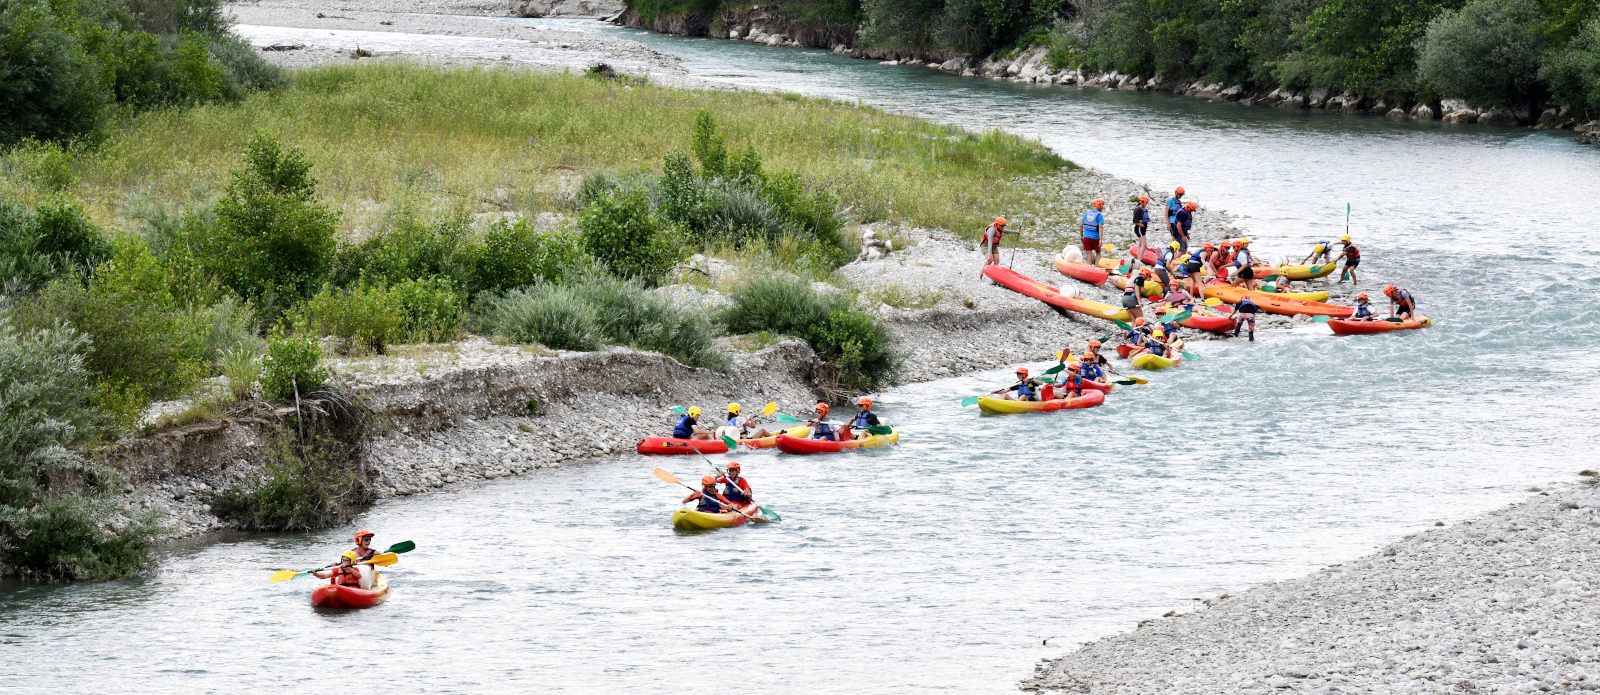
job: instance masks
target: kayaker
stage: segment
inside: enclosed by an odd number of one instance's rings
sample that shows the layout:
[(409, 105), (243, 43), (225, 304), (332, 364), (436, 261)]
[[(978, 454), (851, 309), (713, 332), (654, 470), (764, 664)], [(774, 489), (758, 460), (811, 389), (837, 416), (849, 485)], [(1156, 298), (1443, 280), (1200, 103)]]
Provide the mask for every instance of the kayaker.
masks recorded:
[(361, 586), (362, 575), (358, 567), (355, 563), (354, 554), (348, 551), (341, 555), (338, 566), (313, 571), (312, 574), (318, 578), (331, 579), (331, 583), (341, 586), (360, 588), (366, 588)]
[(686, 410), (686, 414), (677, 421), (672, 436), (678, 439), (708, 440), (712, 438), (712, 433), (698, 426), (697, 419), (701, 414), (701, 410), (697, 407), (691, 407)]
[(734, 439), (764, 438), (772, 435), (762, 427), (752, 432), (750, 422), (752, 418), (742, 419), (738, 418), (743, 407), (736, 403), (730, 403), (727, 408), (728, 417), (725, 422), (725, 427), (735, 432)]
[(1188, 201), (1174, 214), (1173, 239), (1180, 244), (1180, 250), (1186, 250), (1193, 221), (1193, 213), (1197, 208), (1196, 202)]
[(1359, 293), (1356, 298), (1357, 303), (1354, 314), (1352, 316), (1352, 320), (1364, 320), (1369, 321), (1378, 319), (1373, 311), (1370, 303), (1369, 296), (1365, 293)]
[(1254, 331), (1256, 327), (1256, 315), (1261, 309), (1248, 297), (1242, 297), (1236, 308), (1236, 321), (1234, 335), (1236, 337), (1247, 327), (1250, 342), (1254, 340)]
[(1249, 249), (1250, 241), (1247, 237), (1236, 242), (1238, 250), (1233, 254), (1232, 264), (1236, 271), (1229, 283), (1242, 286), (1246, 289), (1255, 289), (1259, 286), (1255, 279), (1255, 274), (1252, 263), (1253, 259)]
[[(1197, 249), (1190, 251), (1188, 256), (1182, 259), (1182, 266), (1178, 269), (1180, 278), (1193, 279), (1197, 286), (1206, 261), (1205, 251)], [(1205, 247), (1211, 247), (1208, 242)]]
[(1104, 219), (1103, 211), (1105, 206), (1105, 200), (1096, 198), (1091, 204), (1091, 208), (1084, 213), (1080, 221), (1080, 227), (1082, 246), (1088, 265), (1097, 265), (1100, 258), (1101, 247), (1100, 242)]
[(1147, 281), (1157, 283), (1160, 287), (1159, 293), (1163, 295), (1167, 292), (1169, 286), (1172, 282), (1172, 275), (1165, 265), (1158, 265), (1152, 268), (1145, 268), (1142, 273)]
[[(1029, 377), (1029, 370), (1019, 367), (1015, 373), (1018, 383), (991, 393), (1000, 395), (1004, 400), (1035, 401), (1039, 400), (1039, 394), (1036, 387), (1040, 385), (1039, 381)], [(1015, 392), (1015, 396), (1010, 392)]]
[(1218, 246), (1211, 258), (1211, 268), (1214, 275), (1220, 279), (1226, 279), (1229, 275), (1228, 270), (1231, 266), (1232, 260), (1232, 242), (1226, 241), (1222, 241)]
[(812, 429), (812, 439), (838, 441), (841, 424), (827, 419), (829, 407), (826, 403), (818, 402), (814, 408), (816, 415), (815, 419), (807, 423)]
[(1141, 344), (1146, 333), (1145, 326), (1147, 321), (1142, 317), (1134, 319), (1131, 325), (1123, 335), (1123, 342), (1137, 349)]
[(1127, 310), (1130, 317), (1137, 320), (1142, 318), (1141, 302), (1142, 298), (1142, 274), (1133, 274), (1128, 277), (1120, 303), (1123, 309)]
[(858, 411), (851, 421), (852, 434), (854, 439), (863, 439), (872, 435), (867, 427), (879, 426), (880, 422), (877, 416), (871, 412), (872, 400), (866, 396), (857, 399)]
[(687, 503), (695, 500), (699, 500), (696, 511), (711, 513), (721, 512), (725, 507), (730, 508), (734, 506), (721, 496), (717, 488), (718, 477), (711, 475), (707, 475), (702, 478), (702, 487), (700, 491), (692, 493), (683, 499), (681, 503)]
[(741, 465), (736, 461), (728, 463), (725, 469), (726, 476), (716, 481), (722, 484), (722, 498), (737, 507), (743, 507), (753, 502), (753, 494), (750, 484), (741, 474)]
[[(1147, 206), (1150, 201), (1148, 196), (1141, 195), (1133, 211), (1133, 231), (1136, 238), (1135, 243), (1130, 249), (1135, 259), (1142, 257), (1146, 244), (1146, 234), (1150, 218)], [(1132, 250), (1137, 247), (1137, 251)]]
[(1192, 308), (1195, 302), (1193, 297), (1187, 290), (1183, 282), (1175, 282), (1170, 287), (1167, 293), (1162, 297), (1162, 301), (1173, 306), (1176, 309)]
[(1322, 263), (1332, 262), (1332, 246), (1330, 242), (1324, 240), (1319, 242), (1313, 247), (1312, 251), (1302, 262), (1302, 264), (1311, 264), (1315, 259), (1318, 264)]
[(361, 564), (371, 559), (377, 553), (369, 546), (375, 534), (369, 530), (363, 529), (356, 532), (354, 536), (355, 548), (341, 553), (339, 566), (312, 573), (319, 578), (333, 578), (336, 584), (370, 589), (373, 571), (370, 565)]
[(982, 234), (981, 242), (985, 249), (986, 258), (980, 269), (980, 278), (983, 267), (1000, 264), (999, 253), (1000, 244), (1006, 231), (1007, 221), (1002, 217), (997, 217), (994, 221)]
[(1340, 255), (1344, 258), (1344, 265), (1338, 282), (1342, 282), (1347, 274), (1353, 284), (1357, 284), (1356, 269), (1360, 262), (1360, 251), (1351, 241), (1349, 235), (1343, 235), (1340, 244), (1344, 247)]
[(1080, 373), (1085, 379), (1102, 382), (1106, 382), (1106, 371), (1116, 372), (1104, 355), (1100, 354), (1099, 350), (1102, 345), (1100, 340), (1091, 340), (1079, 359)]
[(1169, 233), (1176, 240), (1178, 235), (1175, 230), (1176, 216), (1183, 206), (1182, 198), (1185, 192), (1181, 186), (1176, 188), (1174, 194), (1165, 201), (1165, 206), (1167, 210), (1167, 226)]
[(1056, 386), (1057, 391), (1055, 398), (1074, 398), (1082, 396), (1086, 387), (1084, 382), (1088, 380), (1083, 374), (1083, 368), (1081, 363), (1075, 362), (1068, 365), (1061, 383)]
[(1387, 285), (1382, 292), (1391, 299), (1391, 312), (1390, 316), (1408, 320), (1415, 317), (1415, 299), (1409, 291), (1402, 288), (1398, 288), (1393, 285)]

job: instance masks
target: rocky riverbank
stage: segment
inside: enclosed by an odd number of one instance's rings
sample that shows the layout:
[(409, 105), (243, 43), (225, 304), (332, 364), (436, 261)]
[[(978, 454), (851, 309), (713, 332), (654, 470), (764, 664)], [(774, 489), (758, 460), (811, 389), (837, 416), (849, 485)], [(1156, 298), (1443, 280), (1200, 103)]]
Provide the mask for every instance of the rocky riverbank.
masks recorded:
[(1468, 521), (1410, 536), (1373, 554), (1302, 578), (1208, 599), (1194, 613), (1149, 618), (1132, 631), (1092, 642), (1060, 659), (1045, 661), (1020, 687), (1029, 692), (1205, 694), (1291, 692), (1324, 693), (1514, 693), (1600, 690), (1600, 563), (1600, 490), (1591, 471), (1585, 471), (1586, 482), (1566, 489), (1538, 493), (1525, 502)]

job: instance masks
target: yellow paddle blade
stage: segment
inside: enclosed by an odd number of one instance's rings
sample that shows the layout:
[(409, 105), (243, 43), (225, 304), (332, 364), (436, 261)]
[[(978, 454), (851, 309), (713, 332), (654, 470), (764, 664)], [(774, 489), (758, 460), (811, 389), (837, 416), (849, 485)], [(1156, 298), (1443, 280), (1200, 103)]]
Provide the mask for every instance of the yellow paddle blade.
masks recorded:
[(1064, 359), (1064, 356), (1067, 352), (1063, 350), (1057, 350), (1056, 356), (1059, 360)]
[(662, 480), (673, 484), (677, 484), (681, 485), (682, 483), (672, 475), (663, 469), (661, 468), (655, 468), (654, 471), (655, 476)]
[(387, 566), (395, 564), (398, 560), (398, 555), (395, 553), (383, 553), (375, 555), (367, 561), (367, 563), (380, 566)]
[(293, 578), (299, 574), (299, 571), (293, 570), (282, 570), (274, 573), (269, 579), (269, 583), (274, 583), (284, 581)]
[(1211, 297), (1206, 299), (1203, 303), (1208, 306), (1214, 307), (1218, 306), (1223, 303), (1219, 298), (1215, 297)]
[(776, 411), (777, 407), (777, 402), (769, 402), (763, 409), (760, 413), (762, 415), (768, 415), (772, 414)]

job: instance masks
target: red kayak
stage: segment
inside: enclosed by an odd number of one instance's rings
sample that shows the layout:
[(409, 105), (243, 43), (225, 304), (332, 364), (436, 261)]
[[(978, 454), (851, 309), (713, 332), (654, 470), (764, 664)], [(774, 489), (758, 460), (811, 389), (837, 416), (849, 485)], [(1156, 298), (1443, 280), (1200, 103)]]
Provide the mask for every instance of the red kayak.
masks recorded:
[(776, 438), (776, 447), (781, 451), (792, 454), (832, 453), (850, 449), (876, 447), (892, 444), (898, 441), (899, 434), (897, 430), (887, 435), (871, 435), (862, 439), (851, 439), (840, 441), (796, 437), (780, 433)]
[(1327, 323), (1335, 335), (1356, 335), (1382, 333), (1392, 331), (1422, 328), (1431, 325), (1431, 321), (1427, 317), (1423, 316), (1404, 321), (1378, 320), (1352, 320), (1330, 319)]
[(729, 452), (726, 444), (719, 439), (695, 440), (666, 437), (647, 437), (640, 440), (635, 448), (639, 454), (693, 454), (697, 453), (706, 454), (721, 454)]
[[(1194, 329), (1222, 333), (1232, 331), (1236, 324), (1236, 320), (1228, 317), (1202, 314), (1192, 309), (1190, 317), (1178, 322), (1182, 326)], [(1173, 313), (1173, 309), (1165, 309), (1160, 312), (1162, 316)]]
[(312, 591), (311, 602), (314, 607), (323, 608), (365, 608), (374, 606), (386, 600), (389, 589), (387, 578), (381, 573), (375, 573), (372, 589), (363, 589), (356, 587), (327, 584), (319, 586)]
[(1083, 263), (1066, 260), (1062, 255), (1056, 255), (1055, 260), (1055, 265), (1058, 270), (1068, 276), (1095, 285), (1101, 285), (1106, 282), (1110, 274), (1108, 269), (1101, 268)]

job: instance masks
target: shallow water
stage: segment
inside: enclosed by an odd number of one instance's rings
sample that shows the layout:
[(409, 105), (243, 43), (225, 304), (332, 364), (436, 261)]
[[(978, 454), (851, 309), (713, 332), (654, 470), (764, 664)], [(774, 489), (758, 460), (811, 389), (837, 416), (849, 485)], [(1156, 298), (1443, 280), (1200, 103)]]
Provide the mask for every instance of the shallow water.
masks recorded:
[(1114, 392), (1102, 408), (1053, 414), (984, 417), (956, 402), (1003, 381), (1005, 370), (894, 389), (878, 399), (906, 436), (899, 447), (828, 457), (741, 455), (762, 502), (784, 515), (783, 523), (687, 535), (671, 531), (667, 518), (681, 494), (649, 474), (659, 464), (690, 480), (706, 466), (694, 460), (623, 456), (382, 504), (358, 521), (379, 532), (378, 546), (410, 537), (420, 545), (393, 570), (394, 596), (379, 608), (348, 614), (314, 614), (306, 599), (311, 583), (265, 584), (268, 571), (330, 559), (351, 529), (304, 535), (257, 536), (174, 551), (150, 578), (102, 585), (0, 589), (0, 687), (19, 692), (229, 690), (321, 684), (355, 672), (401, 674), (387, 689), (439, 692), (670, 692), (741, 685), (765, 692), (1011, 692), (1039, 659), (1211, 595), (1295, 576), (1364, 554), (1403, 534), (1493, 509), (1596, 462), (1597, 249), (1587, 211), (1600, 192), (1600, 149), (1578, 147), (1569, 135), (1290, 113), (1170, 97), (964, 80), (920, 68), (885, 67), (817, 52), (678, 38), (550, 20), (507, 20), (625, 34), (681, 56), (693, 74), (730, 83), (863, 101), (945, 122), (1035, 135), (1073, 160), (1162, 188), (1181, 184), (1206, 205), (1236, 212), (1267, 253), (1302, 253), (1312, 240), (1341, 234), (1343, 204), (1351, 201), (1366, 274), (1414, 288), (1435, 329), (1383, 336), (1336, 339), (1321, 325), (1192, 348), (1202, 359)]

